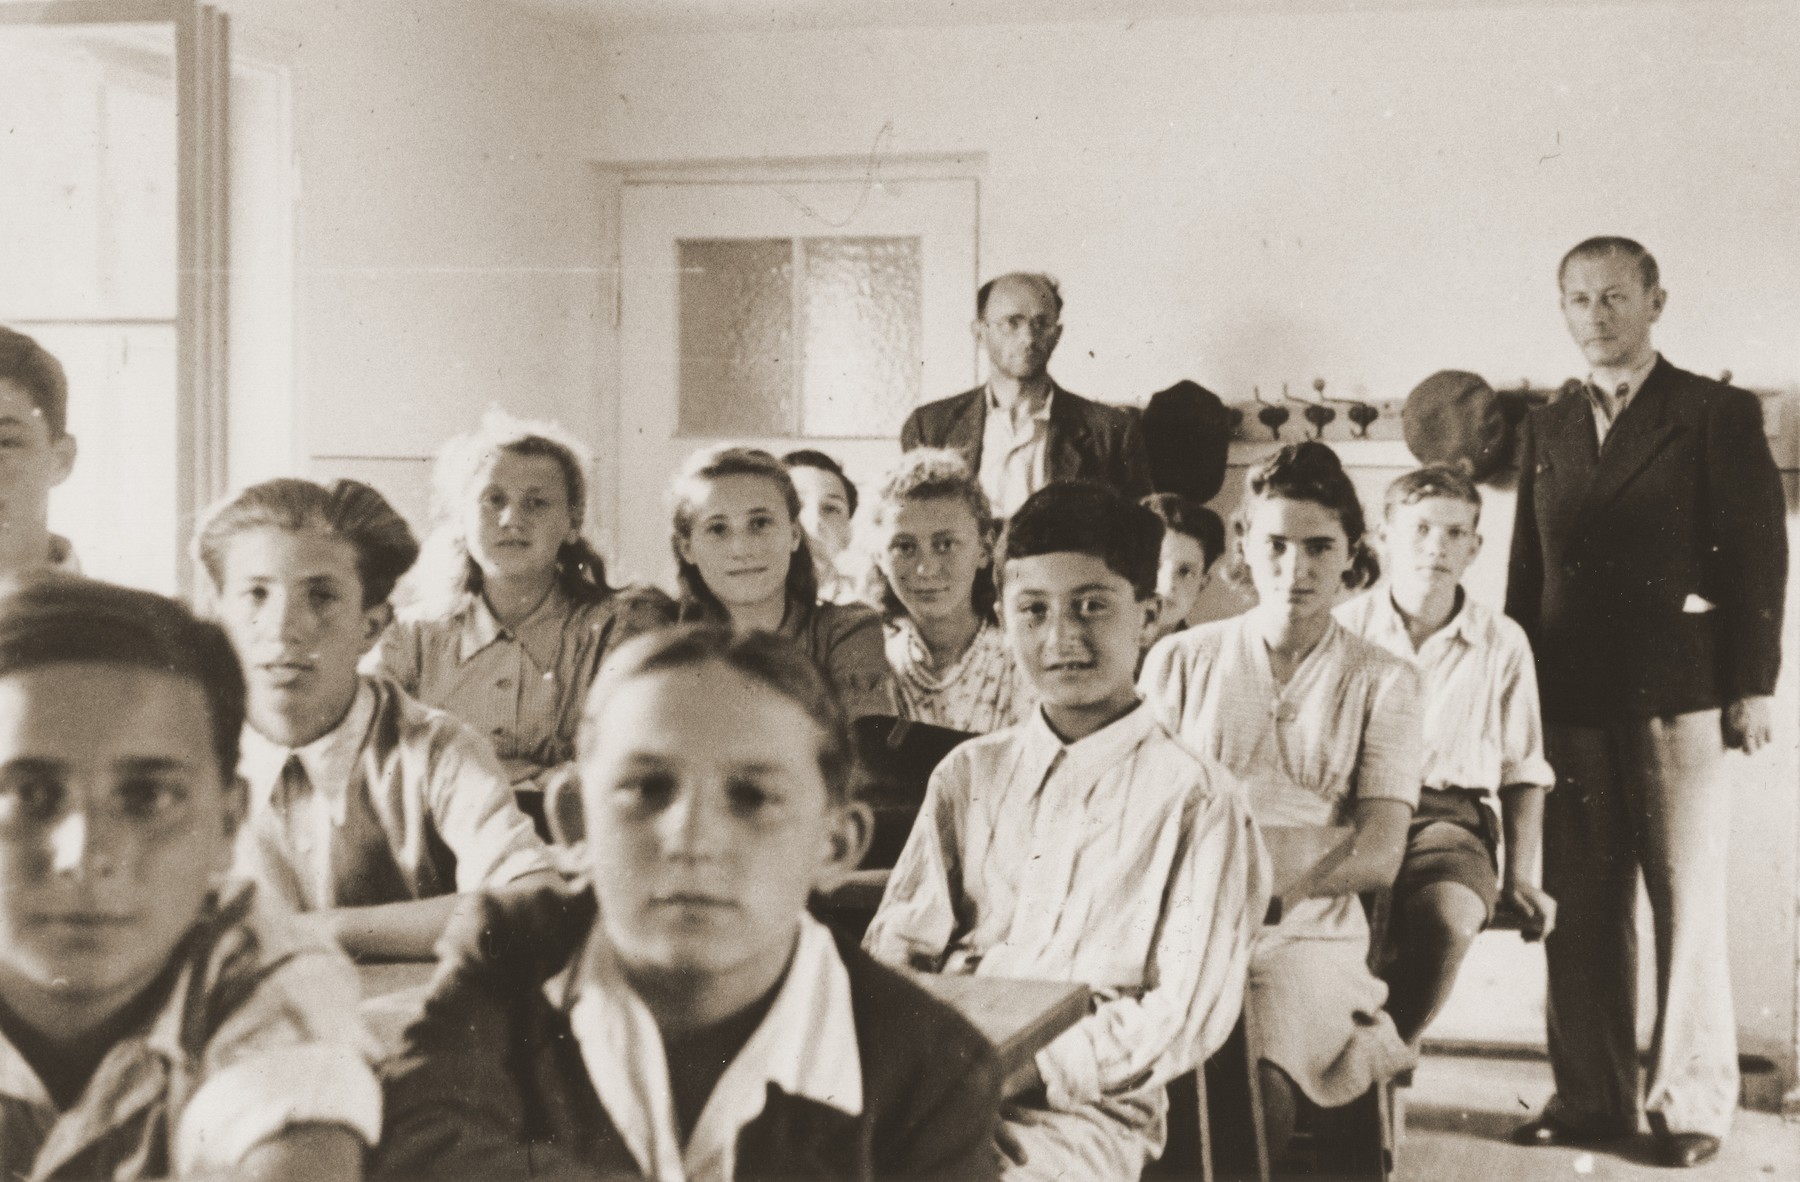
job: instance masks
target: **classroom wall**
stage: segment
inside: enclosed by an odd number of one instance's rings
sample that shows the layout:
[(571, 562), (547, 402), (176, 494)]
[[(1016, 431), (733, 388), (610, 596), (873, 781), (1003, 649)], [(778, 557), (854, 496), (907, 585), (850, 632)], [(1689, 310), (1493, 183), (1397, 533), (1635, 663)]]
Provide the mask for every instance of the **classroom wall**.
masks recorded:
[(296, 274), (293, 384), (299, 413), (290, 430), (294, 460), (319, 475), (358, 475), (380, 482), (409, 513), (425, 510), (426, 455), (490, 404), (578, 425), (594, 419), (598, 248), (591, 191), (593, 103), (587, 97), (597, 42), (592, 34), (483, 0), (227, 0), (237, 53), (287, 69), (291, 82)]

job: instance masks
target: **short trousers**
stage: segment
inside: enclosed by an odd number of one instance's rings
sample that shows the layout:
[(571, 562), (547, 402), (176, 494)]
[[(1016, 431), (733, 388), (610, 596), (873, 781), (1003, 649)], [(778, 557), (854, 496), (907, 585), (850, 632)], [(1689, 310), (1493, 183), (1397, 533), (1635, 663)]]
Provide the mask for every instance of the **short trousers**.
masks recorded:
[(1472, 789), (1424, 789), (1409, 830), (1406, 853), (1393, 889), (1393, 915), (1401, 917), (1411, 896), (1423, 887), (1439, 882), (1457, 882), (1480, 897), (1491, 920), (1499, 893), (1497, 852), (1499, 844), (1498, 822), (1492, 810), (1482, 803), (1483, 793)]

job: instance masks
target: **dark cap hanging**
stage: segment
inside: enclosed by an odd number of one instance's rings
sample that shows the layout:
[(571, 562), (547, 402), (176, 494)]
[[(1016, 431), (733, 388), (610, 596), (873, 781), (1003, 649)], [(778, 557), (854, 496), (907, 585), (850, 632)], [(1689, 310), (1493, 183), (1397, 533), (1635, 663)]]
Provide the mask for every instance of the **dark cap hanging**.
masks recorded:
[(1421, 464), (1444, 464), (1458, 467), (1473, 479), (1484, 480), (1504, 466), (1511, 452), (1512, 432), (1494, 390), (1481, 376), (1467, 371), (1445, 370), (1429, 376), (1408, 395), (1402, 414), (1404, 438), (1409, 449)]

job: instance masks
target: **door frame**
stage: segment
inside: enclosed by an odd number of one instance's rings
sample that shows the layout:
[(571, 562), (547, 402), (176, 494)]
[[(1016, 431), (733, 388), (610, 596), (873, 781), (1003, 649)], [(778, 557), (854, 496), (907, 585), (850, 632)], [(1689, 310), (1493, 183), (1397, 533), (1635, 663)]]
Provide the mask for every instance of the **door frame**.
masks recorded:
[(980, 275), (981, 223), (980, 186), (988, 164), (985, 151), (888, 155), (702, 159), (679, 161), (595, 162), (591, 169), (599, 239), (602, 247), (598, 283), (599, 313), (596, 341), (598, 388), (593, 391), (592, 444), (606, 469), (590, 484), (589, 533), (599, 551), (615, 566), (618, 559), (616, 522), (623, 500), (619, 466), (610, 462), (620, 448), (623, 381), (620, 341), (623, 195), (629, 184), (686, 184), (879, 183), (888, 180), (967, 180), (975, 185), (976, 219), (975, 229), (976, 269)]

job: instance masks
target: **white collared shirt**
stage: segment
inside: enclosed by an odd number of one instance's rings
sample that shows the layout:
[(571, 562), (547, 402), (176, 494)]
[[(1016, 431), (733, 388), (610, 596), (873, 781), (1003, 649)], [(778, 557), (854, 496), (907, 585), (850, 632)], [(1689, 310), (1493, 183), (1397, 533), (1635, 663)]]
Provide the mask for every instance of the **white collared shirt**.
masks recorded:
[(1498, 788), (1519, 784), (1552, 788), (1555, 774), (1545, 758), (1538, 689), (1529, 641), (1517, 623), (1459, 592), (1462, 602), (1455, 616), (1414, 651), (1405, 621), (1385, 584), (1336, 608), (1333, 615), (1345, 629), (1412, 663), (1420, 671), (1423, 703), (1424, 766), (1422, 786), (1434, 788), (1460, 787), (1487, 791), (1491, 808)]
[[(334, 895), (331, 856), (333, 827), (347, 823), (350, 783), (375, 711), (374, 693), (366, 682), (360, 682), (352, 706), (338, 726), (304, 747), (293, 749), (273, 743), (247, 724), (243, 731), (239, 770), (249, 785), (253, 823), (280, 829), (294, 857), (294, 867), (306, 891), (307, 910), (331, 908)], [(313, 790), (288, 804), (284, 816), (278, 815), (283, 770), (290, 756), (298, 757)]]
[(1239, 1013), (1252, 936), (1260, 925), (1270, 887), (1266, 854), (1226, 775), (1180, 744), (1144, 704), (1074, 744), (1061, 742), (1036, 709), (1025, 723), (957, 746), (933, 774), (923, 806), (863, 944), (879, 960), (950, 973), (1082, 982), (1098, 994), (1096, 1010), (1035, 1056), (1052, 1107), (1064, 1110), (1099, 1102), (1159, 1152), (1158, 1117), (1164, 1110), (1163, 1084), (1210, 1056), (1226, 1039)]
[(1030, 495), (1046, 483), (1047, 441), (1051, 405), (1056, 389), (1051, 383), (1040, 403), (1034, 405), (1023, 393), (1010, 409), (1000, 407), (990, 384), (984, 390), (986, 413), (978, 479), (997, 517), (1009, 518)]
[[(249, 725), (244, 727), (240, 768), (250, 788), (249, 820), (239, 831), (237, 869), (300, 911), (339, 906), (405, 901), (500, 885), (554, 867), (529, 818), (518, 808), (504, 772), (483, 738), (446, 713), (424, 707), (387, 680), (362, 677), (352, 709), (335, 729), (297, 752), (271, 742)], [(282, 771), (290, 755), (297, 755), (313, 790), (300, 796), (300, 807), (277, 808)], [(333, 867), (333, 847), (365, 859), (358, 867)]]
[(712, 1089), (684, 1151), (678, 1134), (663, 1040), (649, 1009), (628, 983), (605, 941), (595, 935), (568, 968), (544, 984), (545, 997), (555, 1006), (566, 1010), (594, 1091), (649, 1182), (729, 1182), (735, 1176), (735, 1151), (740, 1132), (763, 1112), (770, 1084), (789, 1096), (803, 1097), (855, 1117), (863, 1111), (862, 1073), (848, 975), (827, 928), (803, 912), (793, 958), (771, 1008)]
[(1591, 371), (1583, 386), (1583, 390), (1593, 412), (1597, 446), (1603, 446), (1611, 429), (1654, 368), (1660, 355), (1652, 351), (1649, 359), (1629, 374), (1627, 380), (1609, 391), (1600, 389)]

